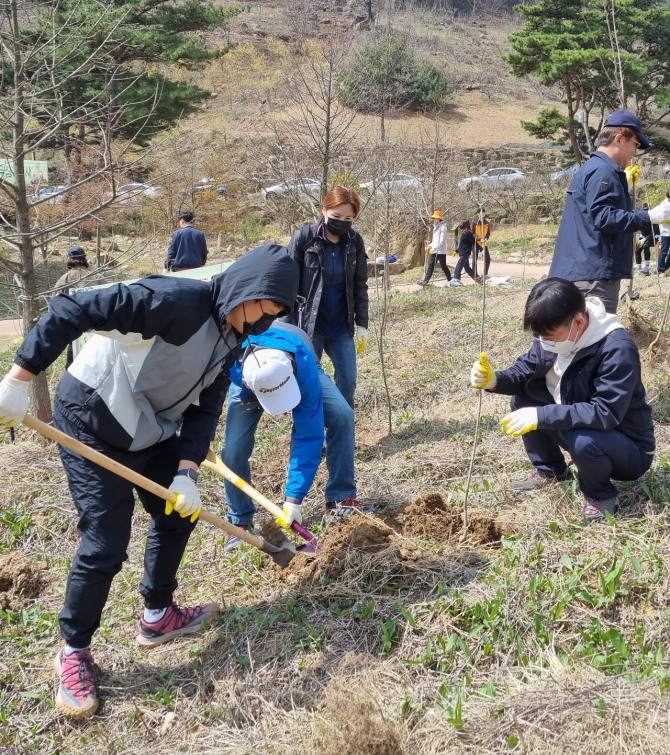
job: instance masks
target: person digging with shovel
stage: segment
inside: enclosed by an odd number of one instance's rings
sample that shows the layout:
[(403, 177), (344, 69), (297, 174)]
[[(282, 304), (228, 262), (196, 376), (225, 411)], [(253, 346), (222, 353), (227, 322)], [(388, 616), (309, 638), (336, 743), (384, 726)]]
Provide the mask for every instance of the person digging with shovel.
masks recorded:
[[(229, 382), (229, 371), (246, 337), (264, 332), (278, 315), (292, 311), (297, 293), (298, 267), (283, 247), (268, 245), (249, 252), (210, 282), (155, 276), (127, 284), (52, 298), (49, 311), (23, 341), (8, 375), (0, 383), (0, 425), (14, 426), (27, 415), (30, 380), (51, 365), (70, 343), (87, 331), (96, 331), (60, 380), (54, 401), (54, 425), (63, 432), (169, 489), (178, 498), (174, 504), (136, 487), (137, 496), (152, 519), (148, 532), (140, 591), (146, 603), (136, 642), (147, 649), (198, 630), (219, 610), (213, 603), (180, 609), (173, 601), (178, 567), (202, 506), (196, 485), (198, 469), (213, 438)], [(68, 717), (83, 718), (95, 714), (99, 704), (89, 643), (99, 626), (111, 584), (127, 556), (134, 506), (134, 484), (62, 447), (60, 454), (79, 519), (80, 543), (69, 574), (64, 605), (58, 620), (65, 645), (58, 653), (54, 662), (59, 679), (55, 706)]]
[(473, 387), (512, 396), (511, 411), (500, 422), (505, 433), (513, 437), (522, 436), (526, 452), (535, 469), (532, 475), (509, 486), (516, 491), (533, 491), (573, 479), (561, 449), (568, 451), (578, 472), (578, 483), (583, 496), (582, 516), (585, 523), (596, 522), (616, 513), (619, 507), (618, 491), (611, 480), (637, 480), (648, 470), (653, 460), (655, 441), (651, 410), (646, 401), (637, 346), (616, 315), (607, 313), (601, 300), (595, 297), (586, 298), (573, 282), (548, 277), (534, 286), (527, 298), (523, 328), (532, 332), (534, 340), (531, 349), (506, 370), (493, 371), (484, 353), (473, 365), (469, 379)]
[[(325, 490), (324, 521), (330, 522), (362, 508), (356, 497), (354, 462), (355, 419), (353, 410), (317, 361), (308, 335), (301, 329), (285, 322), (275, 322), (272, 328), (261, 335), (249, 337), (245, 351), (231, 372), (232, 383), (229, 391), (225, 433), (225, 444), (221, 454), (224, 464), (244, 480), (250, 481), (250, 458), (253, 451), (256, 428), (264, 411), (273, 416), (292, 411), (293, 425), (283, 515), (280, 524), (288, 528), (293, 521), (302, 523), (301, 503), (313, 483), (322, 455), (325, 425), (326, 459), (329, 475)], [(256, 508), (250, 497), (227, 479), (225, 485), (230, 522), (245, 529), (251, 527)], [(238, 538), (228, 536), (225, 549), (229, 551), (241, 544)]]

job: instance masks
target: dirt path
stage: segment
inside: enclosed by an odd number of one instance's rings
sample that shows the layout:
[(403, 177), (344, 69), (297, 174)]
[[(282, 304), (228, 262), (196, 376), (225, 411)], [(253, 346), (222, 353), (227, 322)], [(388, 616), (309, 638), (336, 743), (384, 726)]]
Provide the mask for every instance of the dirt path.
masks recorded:
[[(514, 263), (498, 262), (492, 261), (489, 271), (489, 276), (494, 278), (508, 276), (516, 281), (523, 278), (536, 280), (548, 274), (549, 265), (523, 265)], [(406, 283), (394, 284), (391, 276), (391, 289), (410, 292), (422, 289), (417, 283)], [(439, 287), (445, 287), (447, 282), (438, 266), (437, 270), (432, 279), (431, 284)], [(464, 285), (474, 285), (474, 281), (464, 272), (461, 279)], [(455, 258), (451, 257), (446, 260), (453, 274), (454, 261)], [(417, 267), (416, 276), (417, 282), (422, 276), (422, 271)]]
[[(523, 266), (519, 264), (499, 262), (491, 262), (489, 273), (491, 277), (509, 276), (514, 279), (525, 277), (531, 279), (538, 279), (548, 273), (548, 265), (529, 265)], [(21, 338), (22, 334), (21, 330), (22, 320), (0, 320), (0, 349), (5, 349), (14, 341)], [(415, 283), (408, 283), (394, 284), (391, 277), (391, 288), (395, 290), (408, 291), (408, 292), (420, 290), (420, 286)], [(438, 265), (439, 272), (433, 277), (433, 286), (444, 287), (447, 282), (443, 277)], [(464, 285), (475, 285), (473, 281), (465, 273), (462, 278)], [(421, 270), (417, 268), (416, 273), (417, 281), (422, 275)], [(451, 269), (453, 270), (453, 257), (448, 260)]]

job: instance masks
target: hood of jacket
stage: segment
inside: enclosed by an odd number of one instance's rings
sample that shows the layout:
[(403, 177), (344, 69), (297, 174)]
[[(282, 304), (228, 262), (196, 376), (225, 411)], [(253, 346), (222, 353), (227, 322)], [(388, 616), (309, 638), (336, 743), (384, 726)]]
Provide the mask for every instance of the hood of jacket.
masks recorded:
[(275, 244), (268, 244), (250, 251), (235, 262), (224, 272), (212, 278), (211, 282), (214, 313), (221, 331), (225, 332), (227, 326), (226, 317), (236, 306), (249, 301), (264, 299), (272, 300), (282, 305), (287, 313), (292, 311), (297, 297), (299, 280), (299, 266), (289, 255), (286, 248)]

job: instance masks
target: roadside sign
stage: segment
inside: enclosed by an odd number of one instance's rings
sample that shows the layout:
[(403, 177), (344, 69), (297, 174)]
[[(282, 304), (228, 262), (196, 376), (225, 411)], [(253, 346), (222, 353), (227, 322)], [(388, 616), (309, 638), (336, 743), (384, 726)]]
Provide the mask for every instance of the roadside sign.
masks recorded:
[[(48, 162), (43, 160), (24, 160), (24, 169), (26, 184), (48, 184)], [(0, 178), (15, 184), (14, 162), (6, 159), (0, 161)]]

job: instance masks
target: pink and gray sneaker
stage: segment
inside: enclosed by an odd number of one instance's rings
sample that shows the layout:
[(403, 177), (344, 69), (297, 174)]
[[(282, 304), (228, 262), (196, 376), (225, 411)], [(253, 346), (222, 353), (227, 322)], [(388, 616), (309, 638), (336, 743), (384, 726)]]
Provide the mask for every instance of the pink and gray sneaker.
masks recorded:
[(99, 702), (95, 685), (95, 675), (90, 648), (77, 650), (68, 655), (63, 648), (54, 659), (54, 667), (60, 681), (56, 697), (56, 706), (58, 710), (68, 717), (77, 718), (86, 718), (94, 715), (98, 708)]
[(169, 641), (179, 636), (200, 631), (205, 623), (209, 621), (217, 614), (219, 609), (216, 603), (198, 605), (191, 608), (179, 608), (175, 603), (167, 608), (163, 617), (155, 622), (146, 622), (142, 616), (139, 621), (140, 631), (137, 637), (138, 644), (147, 648), (151, 648)]

